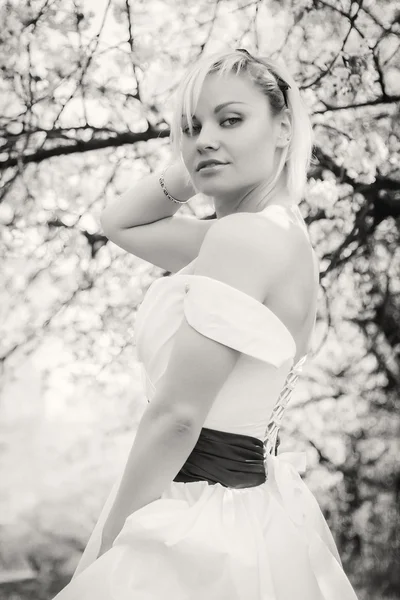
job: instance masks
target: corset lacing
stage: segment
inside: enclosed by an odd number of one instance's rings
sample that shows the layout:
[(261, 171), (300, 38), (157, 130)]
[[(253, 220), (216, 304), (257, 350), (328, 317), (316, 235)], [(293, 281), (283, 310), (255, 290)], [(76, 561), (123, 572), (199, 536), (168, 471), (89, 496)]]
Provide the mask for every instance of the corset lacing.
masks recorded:
[(266, 465), (267, 454), (277, 454), (277, 439), (284, 411), (286, 407), (306, 359), (306, 354), (292, 367), (287, 376), (283, 387), (271, 414), (264, 441), (254, 437), (205, 428), (203, 427), (197, 442), (193, 450), (173, 481), (186, 483), (198, 481), (208, 481), (211, 485), (218, 483), (226, 487), (235, 488), (242, 488), (258, 486), (264, 483), (268, 476)]
[(269, 454), (276, 455), (279, 444), (278, 436), (285, 410), (295, 387), (299, 376), (302, 371), (303, 366), (308, 356), (304, 355), (291, 369), (287, 376), (283, 387), (272, 411), (270, 419), (268, 423), (264, 439), (264, 447), (265, 457)]

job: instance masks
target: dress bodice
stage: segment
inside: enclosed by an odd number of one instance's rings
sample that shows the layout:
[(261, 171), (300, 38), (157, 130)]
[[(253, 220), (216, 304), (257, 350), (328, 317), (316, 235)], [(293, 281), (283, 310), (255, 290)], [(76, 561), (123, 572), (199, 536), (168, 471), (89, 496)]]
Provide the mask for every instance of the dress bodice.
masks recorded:
[(193, 273), (195, 260), (176, 274), (158, 279), (151, 284), (137, 313), (135, 329), (137, 356), (142, 365), (143, 380), (147, 397), (150, 402), (153, 397), (158, 383), (166, 370), (174, 341), (174, 337), (184, 317), (201, 334), (239, 351), (240, 355), (233, 369), (218, 394), (204, 423), (204, 427), (257, 437), (269, 443), (268, 452), (274, 447), (282, 416), (302, 367), (306, 359), (306, 354), (295, 365), (296, 343), (286, 326), (269, 308), (251, 296), (218, 280)]

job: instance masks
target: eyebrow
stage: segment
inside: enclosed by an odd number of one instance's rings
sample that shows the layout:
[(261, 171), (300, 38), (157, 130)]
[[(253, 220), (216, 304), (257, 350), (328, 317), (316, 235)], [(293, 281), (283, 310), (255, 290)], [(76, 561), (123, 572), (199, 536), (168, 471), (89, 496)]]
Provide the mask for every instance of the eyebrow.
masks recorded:
[(229, 101), (218, 105), (214, 110), (214, 114), (218, 112), (228, 105), (233, 104), (246, 104), (246, 103), (239, 101)]

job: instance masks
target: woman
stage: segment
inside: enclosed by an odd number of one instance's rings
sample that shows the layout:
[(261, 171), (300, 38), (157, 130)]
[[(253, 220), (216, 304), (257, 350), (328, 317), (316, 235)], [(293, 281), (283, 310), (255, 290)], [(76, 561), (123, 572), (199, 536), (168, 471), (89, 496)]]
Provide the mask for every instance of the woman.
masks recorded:
[[(315, 600), (357, 600), (342, 567), (335, 543), (316, 500), (301, 479), (303, 456), (296, 453), (277, 453), (277, 437), (284, 410), (308, 352), (315, 322), (319, 279), (318, 264), (298, 207), (303, 192), (311, 151), (311, 127), (296, 84), (286, 69), (266, 59), (256, 59), (242, 49), (202, 58), (187, 74), (179, 87), (172, 127), (172, 142), (180, 158), (162, 174), (149, 176), (102, 213), (102, 224), (107, 237), (126, 250), (175, 274), (152, 283), (137, 315), (135, 333), (138, 356), (142, 364), (147, 395), (150, 402), (141, 421), (127, 462), (111, 493), (70, 584), (56, 596), (57, 600)], [(197, 191), (207, 194), (213, 202), (218, 219), (203, 221), (173, 214)]]

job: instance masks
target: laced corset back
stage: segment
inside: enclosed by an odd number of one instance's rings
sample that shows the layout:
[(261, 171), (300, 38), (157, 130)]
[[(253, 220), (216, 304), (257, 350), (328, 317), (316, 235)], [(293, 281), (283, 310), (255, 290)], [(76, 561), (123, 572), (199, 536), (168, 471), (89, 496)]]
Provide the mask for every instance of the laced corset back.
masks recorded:
[[(286, 378), (285, 383), (281, 391), (274, 407), (272, 411), (270, 419), (267, 426), (264, 438), (264, 445), (265, 455), (270, 454), (276, 455), (279, 444), (278, 437), (283, 418), (284, 413), (303, 368), (304, 363), (307, 359), (308, 354), (304, 354), (290, 370)], [(308, 240), (310, 239), (307, 227), (297, 205), (290, 208), (296, 222), (303, 230)], [(319, 281), (318, 268), (316, 268), (316, 286)]]
[(295, 387), (304, 364), (307, 359), (307, 353), (291, 368), (287, 376), (283, 387), (272, 411), (270, 419), (268, 423), (264, 438), (264, 451), (265, 455), (270, 454), (276, 455), (278, 446), (278, 436), (285, 410), (292, 395), (293, 390)]

